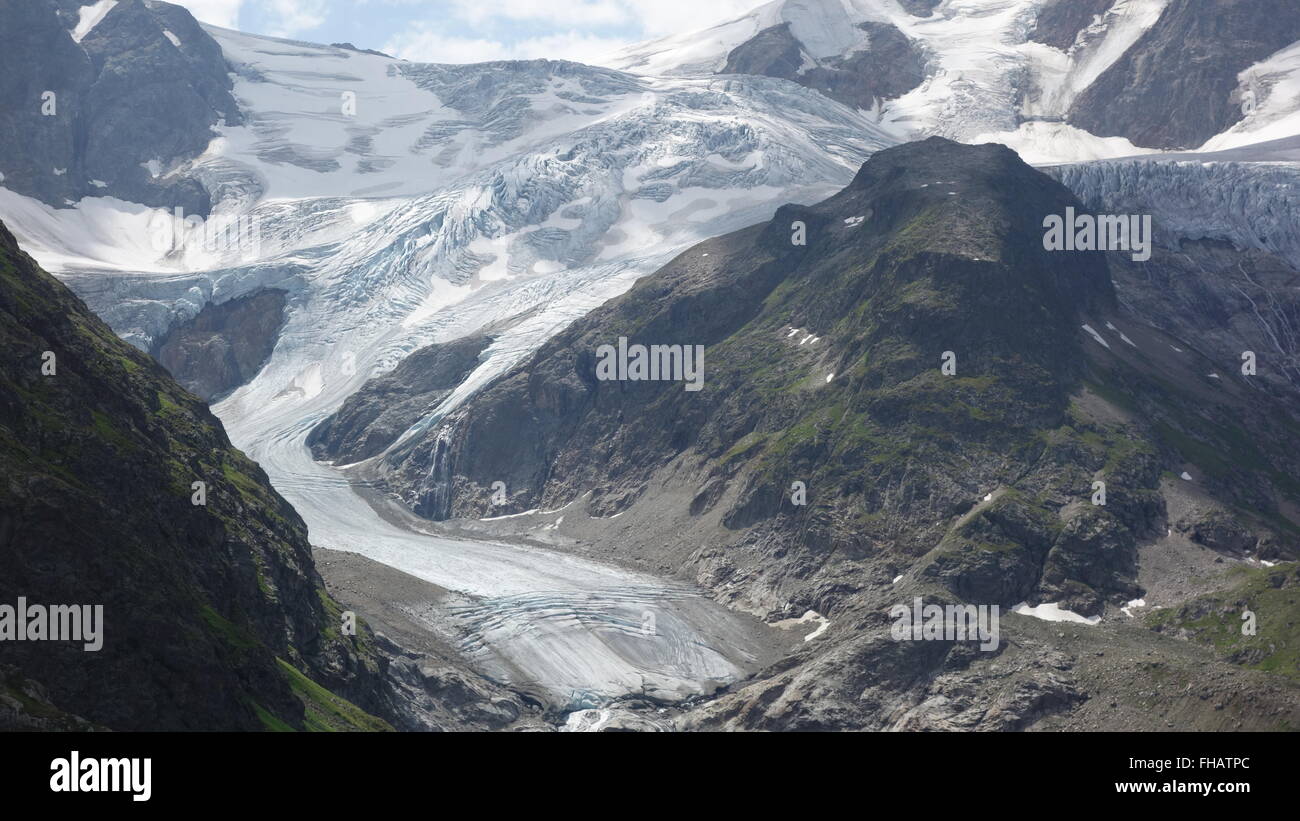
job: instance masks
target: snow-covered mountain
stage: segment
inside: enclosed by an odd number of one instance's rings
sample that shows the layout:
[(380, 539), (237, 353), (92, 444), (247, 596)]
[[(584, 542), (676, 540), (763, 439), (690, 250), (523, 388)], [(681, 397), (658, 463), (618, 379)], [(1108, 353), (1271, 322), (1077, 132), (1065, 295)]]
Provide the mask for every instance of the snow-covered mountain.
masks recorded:
[[(879, 123), (904, 139), (938, 135), (967, 142), (1002, 142), (1032, 162), (1065, 162), (1135, 154), (1145, 150), (1239, 145), (1294, 134), (1300, 105), (1295, 78), (1295, 41), (1300, 38), (1300, 9), (1288, 3), (1230, 3), (1208, 0), (774, 0), (734, 20), (701, 31), (677, 35), (627, 49), (606, 60), (614, 68), (654, 75), (701, 76), (744, 70), (784, 77), (872, 110)], [(924, 74), (909, 86), (864, 105), (846, 89), (870, 83), (905, 58), (924, 62)], [(753, 51), (779, 56), (784, 48), (786, 58), (755, 62)]]
[(345, 327), (421, 326), (442, 306), (486, 292), (533, 291), (520, 305), (536, 308), (539, 289), (553, 297), (617, 271), (645, 268), (676, 249), (759, 218), (784, 201), (814, 199), (846, 181), (868, 153), (891, 142), (889, 136), (865, 117), (798, 86), (766, 78), (649, 79), (575, 64), (545, 61), (457, 66), (419, 66), (375, 55), (210, 29), (236, 73), (235, 90), (248, 122), (221, 129), (206, 151), (177, 172), (198, 177), (214, 195), (213, 220), (250, 217), (259, 230), (258, 243), (188, 243), (181, 250), (153, 248), (160, 212), (110, 198), (83, 198), (74, 209), (56, 209), (7, 191), (0, 192), (0, 209), (41, 262), (64, 274), (119, 271), (125, 282), (189, 280), (197, 290), (194, 302), (163, 312), (141, 305), (104, 305), (118, 331), (142, 346), (208, 298), (221, 300), (293, 270), (306, 288), (334, 303), (329, 313)]

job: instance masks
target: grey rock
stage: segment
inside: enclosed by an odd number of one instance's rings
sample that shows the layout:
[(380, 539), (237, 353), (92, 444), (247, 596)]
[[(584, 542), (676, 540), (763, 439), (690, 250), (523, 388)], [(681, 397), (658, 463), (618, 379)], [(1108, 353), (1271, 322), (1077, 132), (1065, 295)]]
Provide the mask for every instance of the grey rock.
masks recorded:
[(1092, 23), (1096, 16), (1103, 14), (1114, 4), (1114, 0), (1053, 0), (1038, 10), (1034, 25), (1029, 34), (1029, 39), (1067, 51), (1075, 41), (1082, 30)]
[(380, 453), (408, 429), (436, 407), (477, 366), (480, 355), (491, 341), (487, 335), (475, 334), (448, 343), (432, 345), (410, 354), (391, 372), (368, 381), (363, 388), (349, 397), (338, 411), (325, 419), (309, 435), (308, 444), (316, 458), (348, 463), (360, 461)]
[(932, 15), (933, 11), (943, 0), (899, 0), (899, 4), (911, 15), (919, 17), (928, 17)]
[[(164, 178), (161, 172), (177, 167), (206, 149), (220, 120), (233, 125), (242, 121), (222, 51), (184, 8), (166, 3), (122, 0), (77, 44), (66, 27), (68, 8), (51, 0), (30, 0), (0, 5), (0, 154), (5, 186), (59, 208), (87, 196), (112, 196), (146, 205), (183, 208), (187, 214), (207, 215), (211, 198), (200, 183), (181, 174)], [(56, 93), (57, 116), (43, 116), (41, 94), (47, 90)], [(181, 43), (175, 46), (164, 32), (171, 32)]]
[(1186, 516), (1175, 523), (1175, 529), (1185, 534), (1194, 541), (1218, 552), (1240, 555), (1254, 549), (1260, 538), (1229, 512), (1220, 508), (1197, 507)]
[[(720, 74), (755, 74), (787, 79), (823, 93), (832, 99), (857, 108), (871, 108), (881, 101), (899, 97), (920, 85), (925, 75), (925, 60), (919, 49), (896, 27), (888, 23), (864, 22), (858, 27), (869, 34), (867, 47), (847, 55), (816, 60), (805, 54), (802, 44), (793, 34), (788, 23), (766, 29), (730, 52)], [(811, 61), (813, 65), (805, 67), (805, 61)]]
[(1300, 16), (1292, 0), (1172, 0), (1152, 27), (1076, 99), (1066, 118), (1071, 124), (1100, 136), (1122, 136), (1142, 147), (1173, 149), (1196, 147), (1243, 119), (1242, 101), (1235, 93), (1239, 84), (1237, 75), (1249, 66), (1300, 39)]
[(270, 356), (284, 322), (286, 292), (276, 289), (260, 289), (249, 294), (219, 303), (207, 303), (196, 316), (175, 326), (155, 342), (150, 352), (185, 387), (207, 402), (218, 399), (251, 379)]

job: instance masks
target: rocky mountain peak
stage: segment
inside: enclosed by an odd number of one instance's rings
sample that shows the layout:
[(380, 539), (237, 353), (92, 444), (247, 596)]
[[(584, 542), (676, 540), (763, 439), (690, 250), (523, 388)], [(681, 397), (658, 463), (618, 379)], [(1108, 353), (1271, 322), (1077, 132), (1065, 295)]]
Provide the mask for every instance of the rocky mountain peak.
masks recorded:
[(89, 28), (81, 27), (78, 9), (49, 0), (0, 5), (0, 167), (5, 187), (57, 207), (65, 207), (87, 196), (110, 196), (151, 206), (179, 206), (188, 213), (206, 215), (211, 206), (209, 194), (197, 180), (168, 174), (207, 149), (218, 123), (237, 124), (243, 121), (222, 51), (185, 8), (167, 3), (124, 0), (113, 5)]
[[(986, 445), (1015, 428), (1056, 423), (1082, 370), (1079, 314), (1114, 307), (1112, 287), (1102, 254), (1053, 254), (1043, 250), (1043, 217), (1080, 204), (1060, 184), (1030, 168), (1003, 146), (966, 146), (937, 138), (876, 153), (845, 190), (816, 206), (784, 206), (771, 221), (697, 246), (555, 337), (523, 365), (457, 410), (445, 423), (385, 459), (388, 480), (423, 514), (439, 518), (487, 511), (489, 495), (480, 491), (500, 479), (512, 487), (512, 508), (559, 507), (597, 488), (593, 510), (617, 510), (639, 496), (651, 474), (687, 452), (712, 461), (749, 441), (744, 458), (716, 468), (728, 476), (742, 463), (823, 476), (846, 492), (860, 481), (851, 467), (817, 429), (842, 430), (866, 456), (914, 425)], [(673, 382), (603, 381), (596, 376), (596, 351), (622, 337), (630, 344), (704, 345), (706, 355), (704, 390), (692, 394)], [(775, 483), (756, 496), (752, 476), (748, 500), (738, 501), (726, 520), (741, 527), (779, 512)], [(960, 379), (945, 381), (940, 368), (946, 355), (956, 355)], [(973, 388), (988, 412), (962, 415), (977, 397), (955, 398)]]

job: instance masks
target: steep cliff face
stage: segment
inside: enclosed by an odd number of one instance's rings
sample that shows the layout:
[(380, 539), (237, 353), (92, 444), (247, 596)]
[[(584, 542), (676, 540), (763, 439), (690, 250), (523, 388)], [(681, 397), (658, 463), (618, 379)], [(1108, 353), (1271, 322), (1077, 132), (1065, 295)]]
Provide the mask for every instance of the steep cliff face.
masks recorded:
[(1107, 11), (1114, 4), (1114, 0), (1052, 0), (1037, 11), (1033, 28), (1029, 34), (1029, 39), (1066, 51), (1076, 42), (1078, 35), (1100, 15)]
[(1077, 98), (1067, 117), (1070, 123), (1099, 136), (1124, 136), (1137, 146), (1165, 149), (1196, 148), (1242, 119), (1243, 112), (1238, 73), (1300, 39), (1300, 16), (1290, 0), (1172, 0), (1154, 25)]
[(340, 608), (324, 591), (313, 565), (305, 527), (295, 512), (270, 486), (260, 468), (231, 446), (220, 423), (202, 403), (175, 383), (156, 362), (119, 339), (63, 286), (39, 269), (0, 226), (0, 418), (0, 603), (13, 607), (21, 596), (29, 604), (103, 606), (102, 647), (93, 653), (74, 641), (5, 641), (6, 694), (18, 703), (28, 700), (111, 729), (381, 729), (389, 726), (343, 697), (372, 710), (394, 713), (383, 685), (383, 664), (364, 625), (355, 636), (343, 636)]
[(1076, 164), (1048, 170), (1096, 212), (1114, 214), (1151, 214), (1159, 238), (1152, 261), (1138, 263), (1119, 253), (1109, 263), (1122, 301), (1144, 320), (1194, 344), (1217, 361), (1239, 369), (1243, 352), (1254, 352), (1268, 363), (1255, 376), (1275, 397), (1300, 396), (1300, 272), (1300, 210), (1290, 193), (1300, 181), (1300, 171), (1287, 163), (1244, 162), (1229, 153), (1210, 155), (1214, 162), (1156, 161), (1122, 161)]
[(479, 363), (479, 358), (491, 340), (484, 334), (474, 334), (448, 343), (432, 345), (417, 351), (406, 358), (392, 372), (368, 381), (362, 389), (348, 398), (340, 409), (314, 428), (307, 442), (316, 458), (349, 464), (375, 456), (394, 443), (402, 434), (436, 408), (469, 374)]
[(897, 98), (919, 86), (925, 78), (925, 60), (921, 52), (897, 27), (887, 23), (868, 21), (855, 26), (865, 35), (863, 44), (849, 54), (817, 57), (808, 54), (804, 46), (793, 34), (789, 22), (768, 28), (731, 51), (720, 74), (755, 74), (786, 79), (816, 90), (837, 101), (861, 109), (872, 109), (885, 100)]
[(78, 9), (49, 0), (27, 0), (0, 5), (0, 169), (6, 187), (59, 208), (88, 196), (111, 196), (148, 205), (182, 207), (187, 213), (207, 215), (211, 198), (198, 181), (166, 175), (175, 166), (202, 153), (214, 135), (212, 127), (220, 121), (233, 125), (242, 121), (222, 51), (185, 8), (150, 0), (120, 0), (90, 29), (83, 29)]
[(184, 387), (205, 401), (211, 401), (246, 383), (253, 377), (270, 356), (284, 322), (286, 292), (279, 289), (263, 289), (220, 303), (207, 303), (195, 317), (171, 328), (166, 335), (156, 341), (150, 351)]

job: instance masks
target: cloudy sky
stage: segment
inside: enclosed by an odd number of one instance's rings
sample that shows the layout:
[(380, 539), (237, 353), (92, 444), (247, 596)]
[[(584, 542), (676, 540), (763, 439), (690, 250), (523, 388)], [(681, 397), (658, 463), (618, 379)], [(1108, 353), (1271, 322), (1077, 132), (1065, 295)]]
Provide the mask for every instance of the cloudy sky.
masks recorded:
[(700, 28), (761, 4), (762, 0), (472, 0), (170, 0), (188, 7), (201, 21), (255, 33), (320, 42), (350, 42), (361, 48), (374, 48), (412, 61), (464, 62), (545, 57), (592, 62), (626, 44)]

